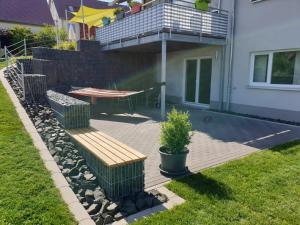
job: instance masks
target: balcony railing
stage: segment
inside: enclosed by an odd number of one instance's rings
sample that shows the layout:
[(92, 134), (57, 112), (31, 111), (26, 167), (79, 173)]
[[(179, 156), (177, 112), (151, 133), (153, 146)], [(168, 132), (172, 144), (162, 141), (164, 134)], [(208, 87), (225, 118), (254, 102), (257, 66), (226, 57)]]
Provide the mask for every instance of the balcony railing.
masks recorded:
[(228, 27), (228, 12), (223, 10), (211, 9), (208, 11), (202, 11), (195, 9), (192, 3), (179, 0), (175, 0), (173, 3), (167, 2), (155, 2), (151, 5), (147, 5), (143, 11), (126, 17), (111, 24), (97, 29), (96, 32), (96, 39), (102, 43), (100, 44), (106, 44), (120, 42), (153, 34), (164, 32), (184, 34), (218, 38), (226, 38)]

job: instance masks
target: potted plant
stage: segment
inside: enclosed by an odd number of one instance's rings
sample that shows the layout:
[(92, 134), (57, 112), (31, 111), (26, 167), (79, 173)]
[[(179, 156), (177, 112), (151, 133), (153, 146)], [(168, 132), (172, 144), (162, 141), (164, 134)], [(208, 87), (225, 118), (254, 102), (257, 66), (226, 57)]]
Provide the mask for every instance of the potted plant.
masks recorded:
[(208, 11), (209, 6), (209, 2), (210, 4), (211, 0), (195, 0), (195, 7), (197, 10)]
[(134, 14), (140, 12), (142, 8), (142, 4), (139, 2), (135, 1), (131, 1), (130, 3), (129, 1), (129, 6), (131, 9), (131, 13)]
[(102, 17), (102, 20), (103, 26), (106, 26), (110, 24), (111, 20), (111, 18), (109, 17)]
[(125, 10), (122, 8), (116, 8), (114, 12), (114, 16), (115, 15), (117, 20), (120, 20), (124, 18), (125, 16)]
[(192, 126), (189, 120), (189, 114), (186, 112), (180, 112), (173, 108), (171, 112), (167, 116), (167, 121), (161, 124), (161, 131), (160, 140), (161, 146), (159, 150), (161, 158), (161, 162), (160, 167), (161, 172), (168, 175), (174, 175), (174, 176), (183, 174), (187, 172), (186, 163), (186, 158), (189, 151), (186, 147), (190, 142), (191, 138), (191, 132)]

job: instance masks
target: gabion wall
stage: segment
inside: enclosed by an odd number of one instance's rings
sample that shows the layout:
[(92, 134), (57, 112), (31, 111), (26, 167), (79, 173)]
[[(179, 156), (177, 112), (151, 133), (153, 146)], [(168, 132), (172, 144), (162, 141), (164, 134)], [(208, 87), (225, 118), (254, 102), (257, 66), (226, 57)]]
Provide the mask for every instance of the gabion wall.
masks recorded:
[(39, 102), (45, 100), (47, 89), (46, 75), (34, 74), (21, 74), (18, 79), (19, 83), (23, 90), (23, 95), (24, 99), (28, 102)]
[(138, 192), (144, 191), (144, 176), (145, 178), (144, 169), (144, 160), (142, 161), (132, 162), (127, 164), (123, 164), (118, 166), (107, 166), (103, 161), (99, 159), (93, 154), (80, 145), (76, 140), (73, 141), (77, 144), (81, 154), (86, 160), (87, 164), (97, 177), (100, 186), (104, 189), (106, 196), (112, 200), (116, 201), (123, 197), (129, 196), (133, 195)]
[(56, 117), (58, 120), (66, 129), (83, 128), (89, 127), (90, 111), (90, 104), (86, 102), (76, 99), (72, 97), (55, 92), (50, 90), (51, 91), (47, 91), (47, 95), (49, 103), (54, 112)]

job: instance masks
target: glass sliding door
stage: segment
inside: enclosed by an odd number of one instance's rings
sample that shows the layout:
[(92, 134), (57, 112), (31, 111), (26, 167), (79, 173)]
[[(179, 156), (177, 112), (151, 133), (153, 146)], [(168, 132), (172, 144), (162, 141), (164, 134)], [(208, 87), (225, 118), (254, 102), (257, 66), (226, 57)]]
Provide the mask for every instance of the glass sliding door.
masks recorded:
[(186, 103), (190, 103), (202, 105), (206, 105), (210, 104), (211, 79), (212, 71), (212, 58), (199, 58), (197, 59), (190, 59), (186, 60), (185, 67), (185, 97), (184, 99)]
[(198, 61), (197, 59), (192, 59), (190, 60), (186, 60), (186, 65), (185, 72), (186, 76), (185, 87), (185, 101), (188, 102), (195, 102), (196, 98), (195, 93), (196, 95), (196, 86)]
[(205, 104), (210, 104), (210, 99), (211, 83), (212, 65), (212, 59), (210, 58), (206, 58), (208, 59), (200, 59), (200, 70), (199, 87), (198, 103)]

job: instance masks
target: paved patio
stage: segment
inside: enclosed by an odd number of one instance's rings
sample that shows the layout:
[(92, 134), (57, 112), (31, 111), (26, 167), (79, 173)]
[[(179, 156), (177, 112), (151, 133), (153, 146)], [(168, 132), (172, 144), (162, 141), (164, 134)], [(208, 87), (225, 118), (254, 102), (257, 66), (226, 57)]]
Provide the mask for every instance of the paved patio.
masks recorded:
[[(193, 126), (193, 133), (192, 142), (189, 147), (190, 152), (188, 156), (187, 163), (188, 167), (191, 172), (197, 172), (202, 169), (210, 167), (235, 159), (242, 157), (256, 151), (274, 146), (282, 143), (300, 138), (300, 127), (261, 120), (236, 116), (203, 110), (189, 109)], [(160, 174), (159, 168), (160, 158), (158, 151), (159, 147), (160, 121), (160, 113), (158, 109), (144, 108), (139, 110), (134, 115), (123, 113), (111, 115), (97, 113), (91, 121), (91, 126), (117, 139), (143, 153), (148, 157), (145, 163), (145, 184), (146, 188), (158, 185), (170, 179)]]

